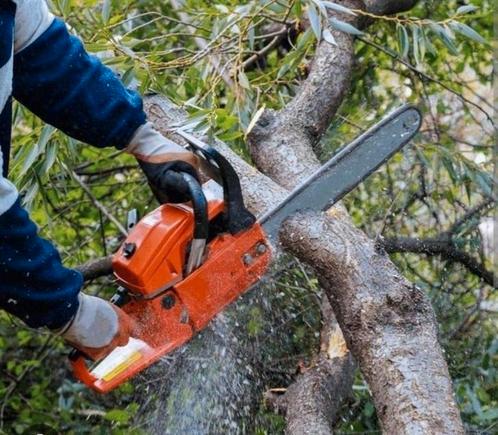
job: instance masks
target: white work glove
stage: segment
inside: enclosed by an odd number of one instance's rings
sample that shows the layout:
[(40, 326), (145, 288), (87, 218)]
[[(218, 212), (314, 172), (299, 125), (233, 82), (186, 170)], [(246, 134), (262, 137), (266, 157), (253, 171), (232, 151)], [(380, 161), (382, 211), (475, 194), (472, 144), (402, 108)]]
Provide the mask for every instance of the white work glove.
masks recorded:
[(81, 293), (78, 295), (79, 301), (79, 307), (77, 313), (69, 323), (59, 331), (61, 336), (70, 344), (92, 359), (97, 360), (105, 356), (118, 346), (123, 346), (127, 344), (133, 328), (133, 322), (127, 314), (116, 306), (100, 298)]
[(199, 180), (198, 172), (198, 166), (199, 162), (197, 156), (179, 145), (166, 138), (154, 129), (152, 123), (148, 122), (137, 130), (126, 150), (126, 151), (135, 156), (147, 178), (152, 189), (160, 203), (173, 202), (185, 202), (189, 200), (188, 193), (188, 186), (180, 173), (187, 173)]

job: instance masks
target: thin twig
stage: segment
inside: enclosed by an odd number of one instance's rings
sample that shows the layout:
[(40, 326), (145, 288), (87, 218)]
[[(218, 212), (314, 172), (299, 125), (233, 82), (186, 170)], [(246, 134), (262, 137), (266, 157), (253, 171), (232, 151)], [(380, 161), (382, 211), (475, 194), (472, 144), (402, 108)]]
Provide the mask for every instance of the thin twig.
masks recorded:
[(483, 113), (489, 121), (493, 126), (495, 125), (493, 117), (490, 114), (477, 104), (473, 102), (438, 79), (433, 77), (422, 71), (402, 58), (398, 54), (394, 53), (382, 46), (374, 42), (363, 37), (359, 37), (357, 38), (366, 44), (371, 46), (381, 51), (419, 75), (420, 76), (425, 79), (433, 82), (437, 84), (453, 94), (459, 98), (466, 103), (474, 107)]
[(452, 262), (460, 263), (490, 286), (494, 286), (498, 281), (493, 272), (486, 269), (485, 265), (477, 261), (474, 257), (467, 253), (458, 249), (450, 238), (446, 236), (442, 236), (438, 238), (429, 238), (425, 239), (405, 237), (381, 238), (376, 242), (385, 249), (389, 253), (410, 253), (423, 254), (431, 256), (439, 255), (445, 259)]
[[(224, 71), (223, 65), (223, 61), (215, 54), (211, 53), (209, 56), (209, 60), (213, 66), (215, 70), (223, 79), (227, 86), (232, 89), (236, 86), (235, 85), (229, 74)], [(182, 22), (188, 25), (190, 22), (189, 16), (185, 13), (181, 11), (181, 5), (175, 0), (170, 0), (170, 4), (175, 11), (176, 11)], [(195, 36), (195, 32), (188, 26), (188, 31), (194, 36), (194, 40), (197, 46), (203, 51), (207, 49), (209, 44), (203, 39), (197, 36)]]
[(117, 218), (112, 215), (107, 209), (93, 194), (90, 189), (77, 174), (72, 169), (66, 168), (71, 175), (71, 176), (88, 196), (96, 208), (101, 211), (104, 216), (115, 225), (118, 230), (125, 236), (127, 236), (127, 231)]

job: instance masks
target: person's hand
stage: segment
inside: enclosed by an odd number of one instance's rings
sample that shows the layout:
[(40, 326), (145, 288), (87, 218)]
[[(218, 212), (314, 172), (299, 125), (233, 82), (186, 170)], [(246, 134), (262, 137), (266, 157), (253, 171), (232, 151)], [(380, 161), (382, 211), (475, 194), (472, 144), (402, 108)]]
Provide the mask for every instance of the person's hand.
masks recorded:
[(80, 293), (79, 298), (79, 307), (77, 312), (73, 319), (62, 329), (60, 335), (71, 345), (85, 354), (86, 356), (95, 361), (101, 359), (118, 346), (122, 346), (126, 345), (135, 327), (133, 320), (122, 310), (116, 306), (100, 298)]
[(189, 201), (188, 192), (189, 192), (187, 184), (181, 175), (182, 172), (187, 173), (199, 180), (198, 172), (198, 157), (194, 154), (181, 146), (167, 139), (153, 128), (152, 124), (148, 122), (138, 129), (126, 150), (135, 156), (144, 172), (153, 191), (160, 203), (165, 203), (169, 202), (178, 203)]

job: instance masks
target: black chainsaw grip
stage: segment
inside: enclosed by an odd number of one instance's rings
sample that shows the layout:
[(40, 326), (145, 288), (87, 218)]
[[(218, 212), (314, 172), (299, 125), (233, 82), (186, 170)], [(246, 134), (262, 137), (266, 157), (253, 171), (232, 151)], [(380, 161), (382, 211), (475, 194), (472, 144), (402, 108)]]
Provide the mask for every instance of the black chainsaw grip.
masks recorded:
[(83, 352), (79, 351), (81, 350), (75, 349), (73, 348), (70, 352), (68, 357), (70, 361), (75, 361), (79, 358), (84, 356)]
[(193, 238), (207, 240), (209, 233), (208, 204), (201, 185), (196, 178), (189, 174), (184, 172), (180, 173), (189, 189), (189, 194), (194, 212), (194, 231)]
[(208, 146), (204, 148), (197, 148), (197, 150), (203, 154), (208, 161), (214, 161), (218, 167), (222, 179), (225, 204), (226, 208), (224, 216), (224, 224), (227, 230), (232, 234), (236, 234), (249, 228), (255, 223), (256, 219), (254, 215), (245, 207), (239, 178), (235, 170), (227, 159), (213, 147)]

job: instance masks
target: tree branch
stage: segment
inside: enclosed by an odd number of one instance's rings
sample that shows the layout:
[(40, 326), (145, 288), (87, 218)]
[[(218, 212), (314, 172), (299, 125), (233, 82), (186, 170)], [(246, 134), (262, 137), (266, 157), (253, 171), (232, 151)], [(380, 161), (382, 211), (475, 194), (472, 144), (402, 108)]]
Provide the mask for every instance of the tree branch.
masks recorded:
[(314, 267), (318, 274), (320, 283), (329, 297), (349, 348), (357, 361), (372, 393), (380, 424), (387, 434), (417, 433), (464, 434), (463, 428), (453, 394), (451, 381), (441, 348), (438, 343), (436, 319), (429, 300), (425, 294), (401, 276), (387, 256), (377, 251), (373, 242), (360, 231), (342, 219), (307, 213), (290, 218), (281, 230), (281, 240), (285, 248)]
[(480, 278), (489, 285), (493, 286), (498, 282), (497, 277), (482, 264), (469, 254), (458, 249), (450, 237), (430, 238), (425, 239), (405, 237), (396, 237), (392, 238), (379, 239), (378, 244), (384, 248), (389, 253), (409, 253), (424, 254), (430, 256), (434, 256), (439, 255), (446, 260), (462, 264), (471, 272)]
[(391, 0), (364, 0), (365, 5), (368, 12), (378, 15), (391, 15), (407, 11), (413, 8), (419, 0), (399, 0), (395, 1)]
[(108, 256), (95, 260), (93, 260), (76, 267), (76, 269), (82, 274), (85, 281), (89, 281), (100, 277), (105, 276), (112, 274), (112, 256)]
[[(308, 214), (293, 219), (282, 228), (281, 237), (284, 246), (317, 271), (321, 283), (329, 297), (346, 340), (372, 391), (381, 426), (388, 433), (426, 432), (436, 427), (442, 433), (461, 434), (463, 429), (452, 391), (451, 380), (437, 338), (437, 326), (434, 314), (427, 297), (404, 280), (386, 255), (381, 258), (375, 250), (373, 242), (353, 227), (346, 212), (336, 207), (328, 215)], [(337, 47), (323, 40), (319, 45), (308, 76), (289, 105), (280, 111), (265, 111), (248, 137), (252, 156), (258, 167), (281, 185), (289, 189), (320, 166), (312, 150), (326, 130), (349, 88), (353, 65), (353, 37), (346, 33), (334, 31)], [(340, 4), (357, 10), (361, 6), (356, 0), (343, 0)], [(360, 24), (359, 19), (351, 16), (340, 16), (340, 20), (345, 20), (356, 26)], [(406, 301), (400, 310), (392, 309), (393, 301)], [(426, 350), (429, 346), (432, 350), (429, 356)], [(413, 333), (416, 324), (418, 333)]]
[(288, 388), (283, 396), (277, 396), (275, 404), (280, 412), (286, 415), (287, 424), (286, 435), (300, 435), (306, 433), (330, 435), (337, 418), (337, 414), (340, 409), (344, 399), (353, 396), (351, 387), (354, 380), (355, 364), (346, 345), (343, 335), (336, 320), (329, 302), (325, 296), (321, 305), (323, 327), (321, 333), (321, 345), (320, 352), (308, 369), (307, 367)]

